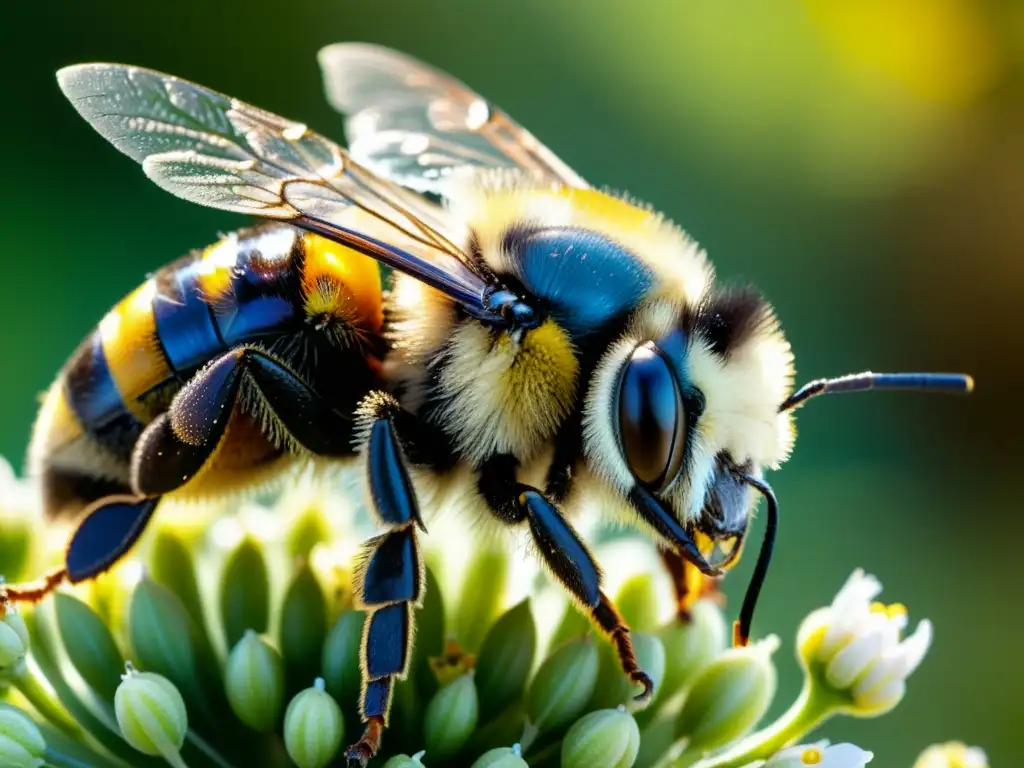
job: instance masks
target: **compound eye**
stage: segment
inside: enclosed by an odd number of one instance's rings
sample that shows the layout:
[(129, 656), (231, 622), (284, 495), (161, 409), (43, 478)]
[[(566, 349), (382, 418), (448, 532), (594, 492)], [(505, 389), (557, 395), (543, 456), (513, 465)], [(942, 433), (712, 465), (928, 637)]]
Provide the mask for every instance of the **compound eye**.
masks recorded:
[(675, 376), (653, 342), (647, 342), (634, 350), (623, 371), (619, 383), (618, 400), (619, 437), (622, 451), (630, 470), (639, 482), (655, 491), (663, 489), (674, 480), (681, 467), (686, 437), (686, 415), (681, 392)]

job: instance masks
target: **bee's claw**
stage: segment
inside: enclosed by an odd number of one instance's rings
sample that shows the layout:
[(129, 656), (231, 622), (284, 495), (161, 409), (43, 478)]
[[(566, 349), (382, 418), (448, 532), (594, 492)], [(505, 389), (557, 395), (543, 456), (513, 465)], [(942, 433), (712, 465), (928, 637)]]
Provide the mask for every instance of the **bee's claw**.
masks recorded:
[(350, 747), (349, 747), (345, 754), (347, 765), (351, 768), (365, 768), (372, 756), (366, 744), (360, 742)]
[(644, 689), (641, 693), (634, 697), (634, 701), (642, 703), (646, 703), (650, 701), (654, 690), (654, 683), (651, 677), (645, 671), (639, 670), (629, 675), (632, 682), (643, 685)]
[(345, 755), (349, 768), (365, 768), (371, 759), (376, 755), (380, 748), (381, 738), (384, 728), (384, 723), (382, 718), (374, 716), (367, 719), (363, 735), (360, 740), (346, 750)]

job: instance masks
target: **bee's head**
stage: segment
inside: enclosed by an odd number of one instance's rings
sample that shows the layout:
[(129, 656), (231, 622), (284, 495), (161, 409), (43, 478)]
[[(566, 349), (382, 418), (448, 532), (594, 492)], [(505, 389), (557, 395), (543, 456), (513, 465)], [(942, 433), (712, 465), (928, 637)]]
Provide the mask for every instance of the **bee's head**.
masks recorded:
[(603, 356), (590, 383), (585, 412), (585, 446), (591, 469), (615, 488), (662, 538), (691, 539), (697, 547), (684, 556), (715, 569), (728, 568), (738, 559), (758, 493), (767, 500), (768, 516), (765, 538), (736, 629), (738, 642), (745, 642), (760, 589), (769, 564), (778, 518), (778, 506), (770, 486), (760, 478), (764, 468), (775, 468), (787, 458), (793, 442), (792, 410), (819, 394), (876, 388), (970, 392), (971, 378), (957, 374), (861, 374), (813, 381), (792, 394), (792, 354), (769, 305), (752, 290), (710, 292), (695, 306), (656, 299), (640, 305), (626, 331)]
[(595, 372), (587, 402), (586, 429), (587, 452), (594, 470), (628, 496), (638, 486), (654, 497), (686, 528), (703, 536), (709, 552), (717, 547), (720, 558), (729, 559), (731, 540), (742, 539), (754, 500), (748, 487), (736, 478), (741, 474), (760, 475), (762, 467), (777, 467), (786, 457), (794, 440), (790, 415), (777, 410), (792, 388), (792, 356), (768, 304), (752, 290), (716, 292), (693, 306), (654, 301), (639, 308), (625, 333), (605, 354)]
[(738, 559), (755, 501), (750, 480), (759, 478), (763, 467), (777, 467), (788, 455), (793, 439), (791, 416), (778, 410), (791, 391), (792, 356), (769, 305), (752, 290), (713, 292), (694, 305), (655, 300), (639, 307), (625, 332), (604, 355), (595, 372), (587, 402), (585, 441), (592, 469), (610, 483), (636, 508), (654, 505), (682, 528), (712, 568), (728, 568)]

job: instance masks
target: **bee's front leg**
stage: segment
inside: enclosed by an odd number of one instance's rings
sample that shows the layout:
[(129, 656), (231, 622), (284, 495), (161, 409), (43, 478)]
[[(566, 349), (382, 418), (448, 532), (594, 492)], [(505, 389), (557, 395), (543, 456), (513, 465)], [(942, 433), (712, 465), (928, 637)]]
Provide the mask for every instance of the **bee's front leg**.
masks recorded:
[(648, 701), (653, 691), (653, 680), (638, 665), (631, 640), (630, 629), (601, 588), (601, 571), (585, 544), (557, 507), (540, 490), (515, 481), (515, 461), (511, 457), (499, 456), (488, 462), (480, 476), (479, 487), (495, 515), (507, 524), (514, 525), (526, 522), (538, 550), (551, 572), (570, 593), (576, 602), (588, 611), (591, 619), (609, 638), (615, 646), (623, 672), (634, 682), (643, 686), (644, 691), (635, 698), (639, 701)]

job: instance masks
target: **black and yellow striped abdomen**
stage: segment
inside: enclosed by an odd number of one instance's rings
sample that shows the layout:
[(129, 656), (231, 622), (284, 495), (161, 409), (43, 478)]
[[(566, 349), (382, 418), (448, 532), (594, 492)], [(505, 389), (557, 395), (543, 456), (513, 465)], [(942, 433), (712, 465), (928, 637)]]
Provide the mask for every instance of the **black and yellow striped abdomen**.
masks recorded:
[[(47, 393), (36, 426), (30, 457), (33, 470), (42, 476), (48, 513), (73, 513), (100, 496), (130, 492), (129, 469), (133, 448), (146, 426), (167, 409), (175, 393), (203, 366), (234, 348), (251, 343), (270, 350), (309, 380), (337, 392), (338, 408), (345, 408), (376, 380), (377, 364), (372, 352), (379, 349), (382, 320), (380, 277), (376, 262), (338, 245), (281, 224), (231, 234), (216, 244), (164, 267), (116, 305), (79, 346)], [(203, 480), (204, 492), (246, 483), (248, 470), (264, 469), (285, 453), (283, 446), (265, 438), (251, 415), (234, 414), (231, 426), (232, 440), (226, 441), (210, 470), (181, 491)]]

